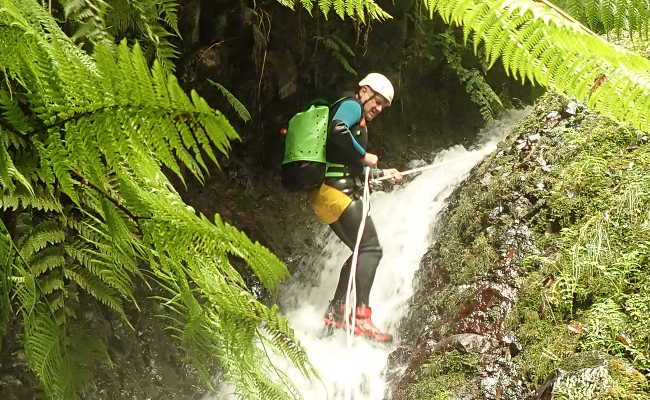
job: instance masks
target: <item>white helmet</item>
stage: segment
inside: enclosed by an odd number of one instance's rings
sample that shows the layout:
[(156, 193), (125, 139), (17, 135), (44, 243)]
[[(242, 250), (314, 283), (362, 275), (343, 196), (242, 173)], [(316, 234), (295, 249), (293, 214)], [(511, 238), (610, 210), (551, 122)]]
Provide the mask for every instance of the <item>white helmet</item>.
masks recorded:
[(360, 86), (368, 86), (375, 92), (387, 99), (389, 106), (392, 102), (394, 94), (394, 90), (393, 86), (386, 76), (379, 73), (372, 72), (365, 76), (358, 84)]

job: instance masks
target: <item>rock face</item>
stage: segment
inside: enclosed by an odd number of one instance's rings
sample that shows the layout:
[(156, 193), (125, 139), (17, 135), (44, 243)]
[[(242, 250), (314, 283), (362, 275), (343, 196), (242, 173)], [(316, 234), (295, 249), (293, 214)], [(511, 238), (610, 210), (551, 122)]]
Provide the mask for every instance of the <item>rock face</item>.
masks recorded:
[(563, 363), (567, 369), (559, 369), (553, 372), (547, 381), (536, 392), (535, 400), (575, 400), (608, 399), (648, 399), (646, 377), (638, 371), (625, 362), (602, 353), (594, 352), (585, 352), (568, 358)]
[[(625, 332), (635, 331), (636, 336), (647, 338), (644, 328), (633, 320), (627, 321), (609, 292), (591, 291), (590, 286), (612, 278), (605, 273), (583, 276), (575, 272), (576, 255), (583, 247), (577, 238), (591, 227), (582, 223), (601, 213), (606, 220), (614, 211), (601, 211), (620, 204), (616, 194), (624, 188), (612, 182), (608, 171), (599, 181), (591, 175), (572, 175), (601, 158), (600, 163), (619, 162), (621, 155), (638, 150), (644, 143), (644, 133), (632, 133), (586, 110), (584, 106), (550, 94), (545, 96), (508, 136), (495, 152), (474, 169), (468, 178), (450, 197), (447, 209), (439, 219), (434, 233), (435, 241), (422, 260), (411, 308), (402, 325), (404, 344), (391, 355), (391, 363), (401, 372), (390, 377), (392, 400), (439, 399), (486, 400), (557, 399), (649, 399), (650, 391), (644, 376), (632, 367), (646, 369), (648, 364), (629, 355), (631, 350), (645, 361), (649, 355), (648, 343), (632, 340)], [(593, 348), (619, 355), (607, 358), (580, 353)], [(599, 361), (589, 365), (576, 368), (574, 361), (583, 358)], [(599, 147), (590, 143), (587, 134), (608, 142)], [(589, 254), (602, 248), (586, 243), (584, 253)], [(650, 302), (646, 295), (639, 294), (634, 301)], [(610, 322), (603, 322), (607, 315), (615, 315)], [(618, 230), (625, 218), (613, 224)], [(647, 279), (639, 271), (635, 279)], [(624, 255), (613, 252), (612, 260)], [(592, 295), (580, 297), (581, 291)]]

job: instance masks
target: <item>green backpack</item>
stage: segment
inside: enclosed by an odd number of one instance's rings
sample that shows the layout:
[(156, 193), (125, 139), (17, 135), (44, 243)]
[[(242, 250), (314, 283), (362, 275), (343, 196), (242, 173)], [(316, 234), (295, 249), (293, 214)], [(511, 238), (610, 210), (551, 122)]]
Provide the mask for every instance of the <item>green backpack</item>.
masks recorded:
[(317, 99), (308, 104), (307, 108), (297, 113), (290, 119), (284, 141), (284, 152), (282, 162), (282, 183), (285, 188), (291, 191), (307, 191), (319, 187), (324, 180), (326, 169), (326, 144), (329, 125), (330, 110), (346, 98), (341, 98), (331, 105), (323, 99)]

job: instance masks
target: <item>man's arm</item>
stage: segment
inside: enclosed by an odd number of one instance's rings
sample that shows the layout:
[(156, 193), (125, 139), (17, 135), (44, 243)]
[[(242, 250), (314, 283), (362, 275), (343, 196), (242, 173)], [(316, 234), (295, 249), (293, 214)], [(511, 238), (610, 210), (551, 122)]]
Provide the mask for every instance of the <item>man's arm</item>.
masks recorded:
[(332, 125), (329, 132), (329, 143), (333, 151), (347, 162), (353, 165), (362, 167), (364, 165), (361, 160), (366, 156), (366, 150), (354, 137), (350, 129), (361, 120), (362, 115), (359, 103), (353, 100), (344, 100), (339, 107), (332, 119)]

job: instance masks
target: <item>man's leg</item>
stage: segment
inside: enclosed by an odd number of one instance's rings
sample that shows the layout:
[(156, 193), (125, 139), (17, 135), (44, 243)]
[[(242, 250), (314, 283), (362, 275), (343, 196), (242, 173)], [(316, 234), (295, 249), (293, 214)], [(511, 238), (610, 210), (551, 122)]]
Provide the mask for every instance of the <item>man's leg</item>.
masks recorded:
[[(379, 262), (382, 256), (382, 251), (374, 224), (369, 215), (366, 219), (363, 235), (359, 247), (356, 275), (357, 304), (367, 306), (369, 302), (369, 296)], [(363, 203), (359, 200), (355, 200), (348, 206), (339, 219), (330, 225), (339, 238), (353, 251), (356, 243), (359, 226), (363, 215)], [(351, 267), (352, 255), (343, 265), (334, 298), (337, 302), (344, 302), (345, 300)]]
[[(371, 319), (372, 311), (369, 305), (369, 296), (377, 268), (382, 256), (382, 251), (372, 219), (367, 216), (359, 248), (356, 273), (356, 289), (357, 301), (355, 327), (355, 334), (365, 336), (377, 341), (386, 342), (392, 341), (392, 335), (383, 332), (374, 325)], [(358, 200), (352, 202), (337, 221), (329, 225), (339, 237), (352, 251), (355, 246), (359, 228), (363, 214), (363, 204)], [(350, 273), (352, 266), (352, 256), (350, 256), (343, 265), (334, 298), (328, 310), (330, 317), (326, 319), (326, 323), (341, 327), (347, 326), (343, 311), (342, 305), (345, 301)]]

